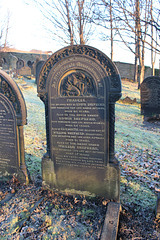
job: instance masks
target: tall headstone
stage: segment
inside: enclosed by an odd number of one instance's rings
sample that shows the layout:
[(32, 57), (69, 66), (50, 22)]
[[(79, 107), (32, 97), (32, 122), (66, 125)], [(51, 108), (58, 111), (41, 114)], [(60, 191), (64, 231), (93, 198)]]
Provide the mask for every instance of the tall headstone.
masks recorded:
[(37, 86), (39, 96), (45, 105), (47, 145), (47, 151), (42, 160), (42, 173), (43, 183), (48, 185), (52, 188), (57, 188), (61, 190), (66, 189), (71, 189), (84, 191), (88, 191), (95, 194), (105, 196), (111, 199), (119, 200), (120, 169), (118, 160), (115, 158), (114, 147), (115, 104), (121, 95), (121, 80), (117, 69), (113, 62), (104, 54), (100, 51), (92, 47), (78, 45), (80, 46), (70, 46), (60, 50), (51, 56), (42, 67)]
[(9, 77), (10, 76), (0, 69), (0, 177), (4, 177), (2, 176), (17, 174), (18, 178), (22, 181), (28, 183), (28, 178), (24, 155), (24, 145), (23, 126), (26, 122), (26, 108), (24, 99), (20, 90), (14, 80)]
[(42, 61), (38, 61), (36, 65), (36, 84), (37, 84), (39, 76), (41, 69), (45, 62), (44, 60), (40, 60)]
[(143, 117), (149, 118), (156, 117), (160, 118), (160, 77), (152, 76), (145, 78), (140, 87), (141, 101), (141, 114), (145, 116)]

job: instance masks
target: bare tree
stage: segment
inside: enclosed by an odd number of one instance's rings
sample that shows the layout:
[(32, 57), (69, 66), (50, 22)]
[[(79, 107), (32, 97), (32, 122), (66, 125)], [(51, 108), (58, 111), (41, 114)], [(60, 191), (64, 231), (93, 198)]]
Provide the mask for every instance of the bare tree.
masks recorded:
[[(145, 64), (144, 66), (145, 54), (145, 50), (151, 48), (150, 38), (152, 37), (153, 41), (156, 42), (156, 41), (151, 35), (149, 25), (150, 27), (151, 21), (151, 11), (150, 13), (151, 5), (151, 0), (135, 0), (125, 1), (117, 0), (117, 4), (119, 8), (119, 17), (117, 17), (117, 19), (116, 24), (118, 33), (122, 41), (130, 50), (134, 55), (135, 53), (135, 80), (137, 80), (138, 68), (138, 64), (139, 66), (139, 70), (138, 87), (139, 87), (144, 78)], [(158, 48), (153, 47), (157, 52)]]
[(112, 0), (102, 0), (102, 2), (104, 5), (108, 10), (109, 17), (110, 29), (109, 28), (110, 32), (110, 38), (111, 54), (111, 59), (113, 62), (113, 37), (114, 33), (112, 32), (114, 32), (113, 21), (113, 13), (112, 4)]
[[(159, 22), (160, 14), (160, 9), (154, 8), (153, 10), (153, 0), (151, 0), (151, 7), (150, 11), (151, 17), (150, 23), (151, 33), (151, 57), (152, 73), (151, 73), (154, 77), (155, 73), (155, 64), (157, 52), (158, 44), (158, 39), (160, 35), (160, 26), (159, 29), (157, 27)], [(155, 24), (156, 22), (156, 26), (155, 28)]]
[(11, 15), (9, 11), (7, 11), (7, 13), (4, 19), (0, 19), (0, 49), (6, 49), (4, 48), (9, 47), (8, 39), (8, 35), (10, 27), (10, 21)]
[[(154, 0), (154, 7), (152, 4), (152, 0), (113, 0), (115, 1), (107, 0), (100, 0), (101, 4), (97, 0), (97, 5), (99, 8), (96, 13), (95, 21), (99, 25), (110, 31), (110, 37), (108, 37), (108, 32), (105, 40), (108, 39), (111, 41), (111, 59), (113, 55), (113, 42), (117, 41), (121, 44), (122, 42), (135, 56), (135, 76), (134, 78), (137, 83), (138, 80), (138, 87), (143, 80), (144, 78), (145, 65), (144, 67), (145, 53), (146, 49), (151, 50), (152, 54), (155, 52), (160, 52), (160, 46), (158, 42), (158, 35), (151, 32), (160, 32), (159, 23), (158, 21), (159, 19), (160, 10), (156, 9), (156, 5), (155, 1), (160, 1), (158, 0)], [(154, 67), (155, 55), (154, 56), (154, 60), (152, 57), (152, 67)], [(154, 14), (151, 14), (151, 7), (153, 9)], [(150, 30), (152, 26), (152, 31)]]
[(110, 40), (110, 52), (111, 50), (110, 57), (113, 62), (114, 48), (114, 44), (116, 32), (115, 24), (114, 7), (114, 1), (112, 0), (100, 0), (102, 1), (97, 0), (96, 2), (95, 0), (95, 6), (96, 4), (94, 15), (92, 19), (92, 22), (98, 26), (100, 33), (101, 31), (100, 36), (101, 40), (106, 41)]
[(10, 19), (11, 15), (9, 11), (8, 10), (7, 15), (6, 21), (5, 34), (4, 47), (4, 48), (8, 47), (8, 35), (10, 27)]
[(92, 34), (92, 24), (90, 20), (92, 17), (94, 5), (94, 0), (78, 0), (74, 1), (68, 0), (28, 0), (29, 3), (34, 2), (37, 6), (43, 15), (45, 20), (45, 27), (47, 30), (51, 35), (52, 39), (57, 40), (63, 44), (71, 44), (69, 45), (78, 44), (84, 44), (88, 41)]

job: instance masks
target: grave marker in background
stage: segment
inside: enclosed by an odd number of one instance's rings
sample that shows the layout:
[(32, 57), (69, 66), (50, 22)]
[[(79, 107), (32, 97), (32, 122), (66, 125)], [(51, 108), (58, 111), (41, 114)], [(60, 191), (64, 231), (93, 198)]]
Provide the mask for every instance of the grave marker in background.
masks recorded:
[(150, 77), (145, 78), (140, 87), (141, 101), (141, 114), (148, 118), (156, 117), (160, 118), (160, 77), (152, 76)]
[(25, 66), (17, 70), (18, 75), (25, 76), (31, 76), (31, 68), (27, 66)]
[(27, 171), (25, 163), (24, 154), (24, 145), (23, 126), (26, 122), (26, 109), (25, 102), (21, 93), (17, 85), (4, 71), (0, 70), (0, 177), (3, 177), (5, 175), (13, 175), (15, 172), (18, 176), (18, 178), (24, 182), (28, 182), (28, 178)]
[(40, 72), (40, 71), (42, 67), (45, 62), (46, 61), (40, 60), (42, 61), (38, 61), (36, 65), (36, 84), (37, 84)]
[(20, 68), (24, 67), (24, 65), (25, 65), (23, 60), (22, 59), (18, 59), (18, 61), (16, 63), (16, 69), (22, 69)]
[(121, 80), (117, 69), (113, 62), (104, 54), (98, 50), (92, 47), (83, 45), (85, 46), (70, 46), (60, 50), (54, 54), (47, 60), (43, 66), (39, 77), (37, 86), (39, 96), (45, 104), (46, 125), (47, 145), (47, 152), (42, 161), (42, 173), (43, 183), (61, 190), (68, 188), (77, 190), (86, 191), (107, 197), (111, 199), (119, 200), (120, 170), (118, 161), (115, 157), (114, 148), (115, 102), (121, 97)]

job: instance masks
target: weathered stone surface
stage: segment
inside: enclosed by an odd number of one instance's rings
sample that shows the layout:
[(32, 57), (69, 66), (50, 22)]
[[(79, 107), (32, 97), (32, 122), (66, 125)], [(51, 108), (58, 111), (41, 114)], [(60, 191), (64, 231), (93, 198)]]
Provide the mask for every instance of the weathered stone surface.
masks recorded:
[(160, 218), (160, 192), (157, 197), (156, 211), (156, 218)]
[(108, 203), (106, 215), (104, 224), (101, 237), (101, 240), (116, 240), (117, 238), (118, 227), (119, 223), (119, 219), (121, 208), (120, 203), (111, 202), (109, 203)]
[(0, 176), (2, 177), (7, 174), (11, 175), (17, 173), (20, 179), (26, 182), (28, 181), (28, 177), (24, 157), (24, 144), (23, 129), (23, 125), (26, 124), (26, 109), (25, 102), (19, 88), (15, 82), (4, 72), (0, 70)]
[[(63, 189), (68, 188), (78, 190), (87, 191), (119, 200), (119, 182), (120, 172), (118, 162), (114, 155), (114, 140), (115, 102), (121, 97), (121, 81), (117, 69), (110, 59), (97, 49), (87, 46), (70, 46), (59, 51), (54, 54), (46, 61), (41, 70), (37, 85), (39, 97), (45, 103), (46, 121), (47, 149), (47, 154), (43, 157), (42, 165), (43, 181), (52, 187)], [(49, 167), (52, 161), (53, 163), (52, 167)], [(50, 163), (49, 165), (44, 162)]]
[(140, 88), (141, 96), (141, 114), (147, 117), (159, 117), (160, 119), (160, 79), (159, 77), (151, 76), (152, 77), (147, 77), (142, 83)]

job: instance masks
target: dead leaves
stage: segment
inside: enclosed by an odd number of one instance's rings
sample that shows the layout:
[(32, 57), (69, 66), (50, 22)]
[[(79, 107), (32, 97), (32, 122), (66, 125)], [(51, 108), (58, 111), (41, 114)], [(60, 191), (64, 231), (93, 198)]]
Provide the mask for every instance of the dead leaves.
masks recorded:
[[(4, 239), (7, 235), (12, 239), (28, 238), (32, 239), (36, 239), (37, 235), (40, 239), (43, 235), (46, 239), (51, 239), (51, 236), (59, 236), (55, 239), (67, 239), (69, 236), (75, 239), (78, 237), (81, 239), (98, 239), (98, 236), (100, 236), (101, 227), (104, 220), (106, 209), (106, 205), (108, 200), (97, 198), (86, 198), (86, 197), (77, 195), (75, 196), (64, 195), (57, 192), (47, 190), (39, 189), (32, 185), (25, 186), (22, 185), (17, 188), (15, 195), (9, 202), (4, 205), (1, 212), (2, 214), (0, 225), (0, 230)], [(8, 185), (8, 189), (10, 188)]]

